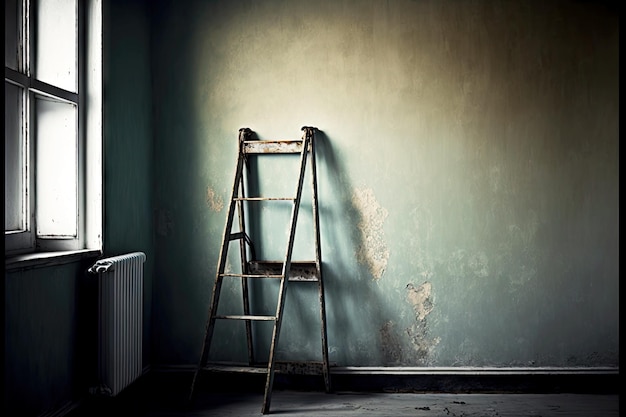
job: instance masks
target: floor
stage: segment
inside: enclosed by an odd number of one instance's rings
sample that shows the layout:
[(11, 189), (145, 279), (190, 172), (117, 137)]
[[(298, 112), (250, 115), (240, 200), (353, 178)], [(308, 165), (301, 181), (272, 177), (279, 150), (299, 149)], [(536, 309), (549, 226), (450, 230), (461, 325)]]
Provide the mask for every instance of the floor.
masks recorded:
[[(619, 416), (619, 396), (615, 394), (597, 394), (567, 393), (554, 394), (504, 393), (475, 393), (465, 394), (431, 393), (357, 392), (342, 391), (334, 392), (290, 390), (287, 386), (273, 390), (269, 415), (286, 416), (344, 417), (379, 416), (446, 417), (455, 416), (508, 417), (550, 417), (563, 416), (615, 417)], [(263, 391), (246, 389), (239, 391), (233, 390), (231, 386), (227, 388), (199, 386), (193, 402), (189, 403), (187, 399), (190, 385), (186, 379), (170, 379), (167, 384), (154, 379), (135, 384), (114, 398), (92, 398), (86, 400), (66, 417), (111, 417), (115, 416), (168, 417), (238, 417), (261, 416)]]

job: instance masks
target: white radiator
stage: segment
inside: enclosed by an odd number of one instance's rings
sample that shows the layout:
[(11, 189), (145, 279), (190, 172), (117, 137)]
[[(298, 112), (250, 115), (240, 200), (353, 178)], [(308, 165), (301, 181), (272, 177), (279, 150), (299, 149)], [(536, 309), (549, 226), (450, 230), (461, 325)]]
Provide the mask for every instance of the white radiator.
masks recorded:
[(142, 251), (98, 260), (88, 271), (98, 275), (98, 373), (99, 385), (97, 389), (100, 394), (114, 396), (138, 378), (142, 373), (143, 298), (143, 267), (146, 257)]

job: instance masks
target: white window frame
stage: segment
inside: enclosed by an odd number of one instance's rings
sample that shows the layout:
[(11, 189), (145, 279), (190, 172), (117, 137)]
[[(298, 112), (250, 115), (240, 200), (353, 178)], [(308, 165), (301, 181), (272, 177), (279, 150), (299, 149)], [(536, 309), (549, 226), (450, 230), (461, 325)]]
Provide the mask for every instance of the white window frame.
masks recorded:
[[(35, 0), (20, 0), (22, 5), (25, 25), (22, 36), (23, 62), (16, 71), (5, 65), (5, 82), (19, 85), (25, 92), (23, 105), (25, 110), (22, 130), (26, 171), (24, 181), (26, 204), (23, 211), (26, 225), (21, 232), (5, 232), (5, 258), (14, 255), (39, 253), (49, 258), (51, 251), (67, 255), (68, 251), (79, 252), (102, 251), (103, 190), (102, 98), (102, 0), (78, 0), (77, 80), (77, 93), (62, 89), (36, 79), (33, 72), (34, 53), (32, 45), (36, 30), (33, 21)], [(70, 238), (40, 237), (36, 235), (35, 212), (35, 194), (36, 174), (34, 140), (35, 128), (34, 112), (35, 96), (53, 97), (55, 101), (74, 103), (77, 107), (77, 168), (77, 235)]]

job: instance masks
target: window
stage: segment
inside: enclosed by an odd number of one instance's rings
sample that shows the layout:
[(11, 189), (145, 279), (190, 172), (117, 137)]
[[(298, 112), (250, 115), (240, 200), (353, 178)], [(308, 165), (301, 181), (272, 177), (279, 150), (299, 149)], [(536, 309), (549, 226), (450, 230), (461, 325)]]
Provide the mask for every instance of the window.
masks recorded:
[(102, 249), (102, 103), (101, 0), (5, 0), (5, 254), (66, 250)]

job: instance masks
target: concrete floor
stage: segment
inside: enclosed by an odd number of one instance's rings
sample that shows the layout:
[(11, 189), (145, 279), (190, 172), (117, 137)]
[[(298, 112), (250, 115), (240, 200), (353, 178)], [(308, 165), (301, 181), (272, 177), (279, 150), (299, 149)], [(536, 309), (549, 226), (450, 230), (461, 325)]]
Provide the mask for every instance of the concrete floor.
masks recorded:
[[(270, 415), (287, 416), (410, 416), (414, 417), (465, 416), (501, 417), (508, 416), (539, 416), (543, 417), (560, 416), (587, 416), (610, 417), (619, 415), (619, 402), (617, 396), (603, 395), (559, 394), (444, 394), (340, 393), (334, 394), (281, 391), (273, 394)], [(244, 417), (261, 415), (262, 395), (208, 397), (200, 407), (196, 407), (180, 414), (150, 414), (150, 416), (230, 416)]]
[[(619, 417), (619, 400), (617, 395), (551, 394), (438, 394), (384, 393), (337, 393), (329, 394), (316, 392), (276, 391), (273, 396), (269, 415), (286, 416), (335, 417), (387, 416), (438, 417), (462, 416), (501, 417), (554, 417), (558, 416), (612, 417)], [(182, 402), (164, 403), (161, 398), (144, 404), (128, 404), (121, 406), (95, 406), (76, 410), (70, 417), (88, 416), (111, 417), (120, 415), (154, 417), (242, 417), (261, 416), (262, 394), (240, 393), (214, 393), (201, 395), (192, 407)]]
[[(608, 394), (562, 393), (472, 393), (468, 394), (434, 393), (361, 392), (345, 391), (332, 392), (294, 390), (284, 386), (273, 391), (269, 415), (281, 416), (340, 417), (374, 416), (387, 417), (404, 416), (421, 417), (448, 417), (452, 416), (511, 417), (615, 417), (619, 416), (619, 395), (615, 393)], [(122, 416), (145, 417), (237, 417), (262, 416), (263, 391), (258, 389), (233, 390), (233, 386), (201, 386), (197, 389), (194, 401), (188, 402), (190, 382), (188, 376), (175, 378), (146, 378), (130, 387), (114, 398), (88, 398), (65, 417), (112, 417)]]

